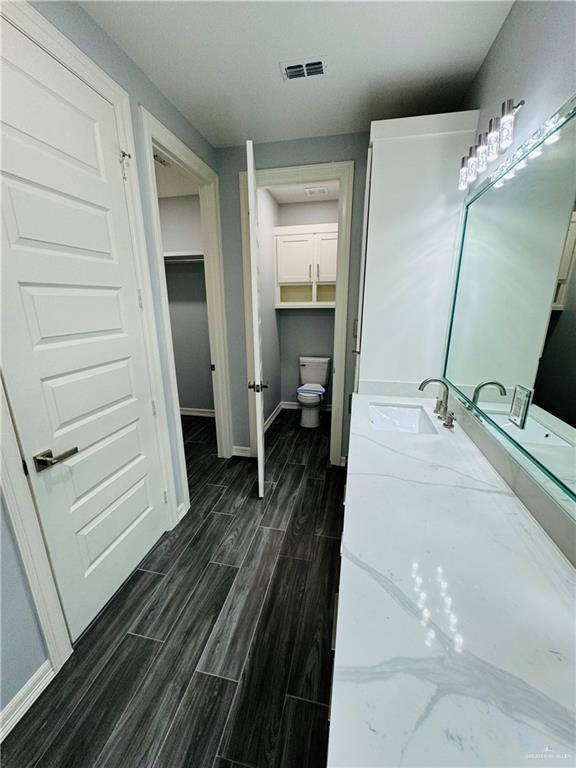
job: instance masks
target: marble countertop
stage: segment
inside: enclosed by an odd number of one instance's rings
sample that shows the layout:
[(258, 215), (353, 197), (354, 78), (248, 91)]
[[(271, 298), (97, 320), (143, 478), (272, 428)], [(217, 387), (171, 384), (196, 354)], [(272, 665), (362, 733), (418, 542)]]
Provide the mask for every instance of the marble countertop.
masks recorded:
[[(432, 400), (355, 394), (352, 413), (328, 764), (329, 768), (382, 768), (386, 766), (475, 766), (574, 765), (576, 752), (574, 728), (576, 575), (572, 567), (459, 426), (453, 432), (444, 428), (432, 413)], [(374, 430), (369, 420), (369, 403), (423, 404), (437, 428), (437, 434), (401, 434)]]

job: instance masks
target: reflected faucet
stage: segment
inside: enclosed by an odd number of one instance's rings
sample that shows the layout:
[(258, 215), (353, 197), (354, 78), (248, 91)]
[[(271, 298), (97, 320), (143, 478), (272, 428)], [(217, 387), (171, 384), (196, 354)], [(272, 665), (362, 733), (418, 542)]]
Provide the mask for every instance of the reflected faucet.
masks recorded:
[(445, 419), (448, 411), (448, 398), (449, 390), (447, 382), (445, 380), (438, 378), (427, 378), (421, 382), (418, 388), (422, 392), (429, 384), (434, 383), (441, 384), (444, 388), (443, 398), (437, 398), (435, 413), (438, 413), (438, 417)]
[(499, 391), (500, 395), (505, 396), (507, 395), (507, 391), (505, 387), (499, 382), (494, 380), (488, 380), (481, 383), (476, 386), (473, 392), (472, 402), (477, 405), (479, 398), (482, 389), (487, 386), (492, 386), (496, 387)]

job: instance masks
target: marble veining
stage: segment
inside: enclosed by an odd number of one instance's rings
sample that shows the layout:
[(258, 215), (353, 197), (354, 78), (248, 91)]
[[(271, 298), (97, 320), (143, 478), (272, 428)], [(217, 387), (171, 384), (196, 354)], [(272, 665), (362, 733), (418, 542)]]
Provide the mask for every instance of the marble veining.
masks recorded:
[[(342, 566), (328, 766), (332, 767), (389, 766), (521, 766), (544, 760), (547, 765), (574, 765), (576, 754), (574, 724), (574, 610), (576, 591), (575, 571), (461, 429), (450, 432), (438, 424), (437, 435), (374, 432), (367, 415), (373, 394), (354, 397), (342, 556)], [(424, 404), (431, 416), (430, 401), (386, 397), (387, 402)]]

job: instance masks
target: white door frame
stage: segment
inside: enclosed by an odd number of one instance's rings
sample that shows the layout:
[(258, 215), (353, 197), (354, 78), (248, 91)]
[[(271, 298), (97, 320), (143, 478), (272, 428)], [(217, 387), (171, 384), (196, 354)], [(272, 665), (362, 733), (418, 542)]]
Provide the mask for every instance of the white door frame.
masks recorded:
[[(71, 652), (69, 635), (37, 514), (27, 482), (23, 474), (22, 461), (17, 440), (17, 423), (12, 426), (8, 414), (8, 404), (3, 404), (2, 483), (8, 489), (6, 502), (26, 575), (29, 582), (53, 669), (57, 672)], [(129, 161), (125, 191), (134, 258), (135, 278), (143, 303), (143, 331), (151, 389), (157, 412), (155, 423), (162, 474), (167, 500), (167, 511), (159, 510), (159, 514), (165, 514), (168, 527), (173, 527), (178, 522), (176, 489), (171, 464), (170, 444), (161, 376), (160, 359), (156, 335), (156, 328), (136, 164)], [(0, 15), (82, 80), (111, 104), (114, 110), (120, 143), (119, 150), (123, 150), (133, 157), (135, 153), (129, 99), (128, 94), (87, 56), (28, 3), (21, 0), (4, 0)], [(35, 699), (32, 695), (18, 711), (20, 718)]]
[(161, 150), (173, 163), (194, 176), (199, 183), (200, 212), (204, 249), (204, 266), (211, 361), (215, 368), (212, 378), (218, 452), (219, 456), (228, 457), (232, 456), (232, 421), (225, 305), (218, 177), (214, 171), (157, 119), (141, 106), (140, 108), (146, 144), (146, 179), (151, 191), (149, 213), (154, 243), (154, 261), (151, 266), (160, 287), (161, 323), (158, 329), (168, 356), (167, 372), (171, 389), (165, 396), (170, 400), (174, 417), (172, 427), (179, 439), (178, 464), (177, 468), (181, 485), (181, 498), (185, 499), (186, 506), (179, 514), (184, 514), (190, 506), (185, 457), (171, 328), (167, 287), (154, 160), (154, 148)]
[[(264, 187), (297, 183), (311, 184), (335, 180), (339, 181), (338, 239), (333, 365), (330, 453), (330, 463), (341, 466), (346, 462), (342, 456), (342, 435), (344, 411), (348, 297), (354, 161), (338, 162), (256, 170), (257, 187)], [(255, 381), (251, 361), (253, 357), (250, 312), (252, 298), (250, 288), (250, 250), (248, 228), (247, 186), (246, 173), (242, 171), (239, 175), (242, 232), (243, 276), (248, 378)], [(250, 397), (249, 402), (250, 442), (251, 452), (255, 451), (255, 416)]]

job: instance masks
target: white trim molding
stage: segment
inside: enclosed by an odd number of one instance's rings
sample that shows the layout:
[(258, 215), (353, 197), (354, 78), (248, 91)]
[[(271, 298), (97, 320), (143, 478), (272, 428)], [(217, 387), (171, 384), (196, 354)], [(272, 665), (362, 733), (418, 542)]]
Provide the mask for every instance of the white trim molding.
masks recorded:
[(264, 425), (264, 431), (266, 432), (275, 420), (280, 413), (283, 407), (283, 403), (279, 402), (274, 409), (266, 419)]
[(167, 288), (155, 173), (153, 156), (155, 148), (160, 149), (174, 164), (192, 175), (199, 183), (201, 221), (204, 246), (204, 260), (211, 360), (215, 367), (212, 376), (218, 452), (218, 456), (227, 457), (232, 456), (232, 420), (225, 306), (218, 175), (188, 147), (141, 105), (140, 109), (146, 146), (146, 161), (145, 176), (150, 191), (148, 212), (153, 233), (155, 256), (151, 264), (161, 295), (160, 317), (157, 328), (168, 357), (168, 367), (169, 391), (165, 392), (166, 402), (171, 403), (173, 416), (172, 427), (179, 441), (178, 455), (175, 459), (180, 486), (180, 496), (187, 510), (190, 505), (181, 421), (179, 417), (181, 412), (177, 387), (175, 363), (171, 331)]
[(2, 493), (18, 550), (24, 569), (52, 667), (56, 673), (72, 653), (72, 647), (64, 615), (30, 488), (23, 471), (22, 459), (3, 383), (1, 389), (2, 449), (1, 456), (2, 480)]
[[(339, 181), (338, 243), (333, 362), (331, 435), (330, 440), (330, 462), (340, 466), (342, 457), (342, 438), (345, 402), (346, 341), (352, 209), (354, 166), (354, 161), (339, 162), (256, 170), (257, 187), (262, 187), (298, 183), (312, 183), (334, 180)], [(242, 236), (244, 298), (248, 379), (254, 381), (251, 321), (250, 316), (252, 298), (250, 287), (250, 258), (246, 172), (240, 172), (239, 176)], [(252, 398), (248, 397), (251, 448), (255, 448), (255, 415), (253, 409)]]
[(213, 418), (215, 417), (215, 413), (214, 409), (191, 408), (185, 407), (180, 407), (180, 415), (191, 416), (208, 417)]
[(233, 446), (233, 456), (241, 457), (245, 457), (249, 458), (252, 457), (252, 452), (250, 447), (244, 446)]
[(11, 700), (3, 709), (0, 714), (0, 742), (3, 741), (52, 680), (56, 674), (50, 660), (46, 660)]

